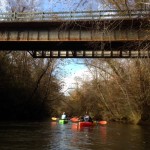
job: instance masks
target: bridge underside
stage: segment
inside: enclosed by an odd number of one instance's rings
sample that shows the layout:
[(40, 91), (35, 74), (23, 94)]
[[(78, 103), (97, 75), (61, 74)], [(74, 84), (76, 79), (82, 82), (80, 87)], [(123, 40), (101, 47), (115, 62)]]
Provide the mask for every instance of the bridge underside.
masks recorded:
[(80, 41), (72, 42), (45, 42), (46, 41), (40, 42), (34, 42), (36, 41), (29, 42), (21, 41), (23, 42), (2, 41), (4, 42), (0, 42), (0, 50), (5, 50), (9, 51), (13, 50), (22, 51), (29, 51), (30, 54), (35, 58), (149, 58), (150, 56), (150, 45), (149, 41), (144, 41), (124, 42), (126, 41), (118, 42), (89, 42), (85, 41), (79, 42)]
[(150, 58), (150, 51), (145, 50), (141, 50), (135, 51), (137, 50), (128, 51), (130, 50), (122, 51), (123, 50), (113, 51), (103, 50), (95, 51), (91, 50), (93, 51), (33, 51), (31, 52), (30, 50), (30, 54), (34, 57), (32, 58)]
[(119, 50), (114, 50), (116, 51), (108, 50), (99, 50), (77, 51), (53, 51), (46, 51), (40, 50), (42, 51), (33, 50), (35, 51), (28, 51), (30, 55), (34, 58), (150, 58), (150, 50), (123, 50), (125, 51)]
[(65, 42), (53, 42), (43, 41), (38, 42), (34, 41), (30, 42), (20, 41), (0, 41), (0, 50), (4, 50), (11, 51), (13, 50), (18, 51), (29, 51), (30, 54), (35, 58), (149, 58), (150, 56), (150, 42), (148, 41), (137, 41), (131, 42), (127, 41), (113, 42), (96, 42), (82, 41), (70, 42), (71, 41)]
[(130, 20), (106, 21), (102, 21), (94, 23), (90, 21), (84, 22), (71, 22), (67, 23), (57, 22), (53, 23), (53, 22), (25, 22), (0, 23), (0, 50), (5, 50), (9, 51), (13, 50), (17, 51), (28, 51), (35, 58), (145, 58), (150, 57), (150, 35), (149, 20)]

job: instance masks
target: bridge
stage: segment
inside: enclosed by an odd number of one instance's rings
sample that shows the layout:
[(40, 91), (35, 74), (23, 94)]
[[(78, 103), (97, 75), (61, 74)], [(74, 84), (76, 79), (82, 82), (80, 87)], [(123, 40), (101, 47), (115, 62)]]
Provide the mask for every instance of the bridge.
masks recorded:
[(120, 11), (114, 10), (108, 10), (103, 11), (95, 11), (73, 12), (35, 12), (29, 13), (25, 12), (1, 13), (0, 16), (0, 50), (6, 50), (27, 51), (35, 58), (145, 58), (150, 57), (150, 10), (124, 10)]

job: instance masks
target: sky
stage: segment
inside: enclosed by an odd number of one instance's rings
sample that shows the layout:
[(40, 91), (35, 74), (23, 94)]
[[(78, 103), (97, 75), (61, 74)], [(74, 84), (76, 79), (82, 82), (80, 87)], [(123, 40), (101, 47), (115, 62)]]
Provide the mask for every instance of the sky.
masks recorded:
[[(36, 7), (37, 9), (38, 9), (42, 11), (73, 11), (96, 10), (98, 9), (100, 5), (96, 2), (99, 0), (41, 0), (22, 0), (18, 1), (16, 0), (0, 0), (0, 10), (3, 11), (9, 11), (10, 9), (8, 2), (12, 7), (17, 8), (16, 11), (21, 9), (21, 7), (24, 7), (29, 8), (29, 9), (34, 11)], [(35, 8), (31, 8), (34, 7), (35, 7)]]
[[(43, 6), (44, 10), (59, 11), (74, 11), (87, 10), (91, 9), (94, 10), (98, 8), (98, 4), (96, 4), (97, 0), (55, 0), (56, 1), (52, 0), (46, 0), (43, 2)], [(81, 1), (81, 3), (79, 2)]]
[(73, 59), (73, 58), (71, 59), (64, 59), (64, 63), (66, 64), (62, 66), (62, 77), (61, 81), (62, 79), (64, 83), (63, 85), (64, 85), (62, 89), (62, 93), (63, 92), (66, 94), (64, 95), (68, 95), (69, 91), (73, 90), (77, 85), (76, 82), (77, 79), (79, 85), (78, 86), (82, 85), (80, 84), (81, 82), (79, 81), (84, 80), (89, 80), (90, 78), (90, 74), (87, 68), (83, 63), (83, 59), (82, 58), (78, 59)]

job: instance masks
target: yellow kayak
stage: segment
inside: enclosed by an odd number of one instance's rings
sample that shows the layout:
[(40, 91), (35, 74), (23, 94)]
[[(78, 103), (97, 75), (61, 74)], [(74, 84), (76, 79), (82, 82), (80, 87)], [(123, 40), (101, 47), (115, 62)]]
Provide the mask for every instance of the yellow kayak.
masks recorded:
[(58, 119), (55, 117), (50, 118), (54, 121), (56, 121)]

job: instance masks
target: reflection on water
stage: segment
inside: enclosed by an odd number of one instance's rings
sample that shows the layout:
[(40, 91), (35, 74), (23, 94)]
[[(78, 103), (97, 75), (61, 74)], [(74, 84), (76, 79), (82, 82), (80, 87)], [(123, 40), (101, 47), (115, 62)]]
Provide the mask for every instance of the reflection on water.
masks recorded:
[(0, 122), (0, 150), (149, 150), (150, 142), (150, 127), (143, 127), (135, 125), (128, 125), (111, 123), (103, 126), (99, 125), (91, 127), (87, 127), (79, 128), (76, 123), (69, 122), (68, 124), (59, 124), (56, 122), (52, 122), (46, 121), (48, 122)]
[(103, 125), (105, 126), (101, 125), (100, 125), (99, 129), (100, 127), (100, 137), (102, 138), (100, 138), (102, 142), (102, 144), (106, 144), (107, 139), (106, 141), (107, 133), (107, 126)]

